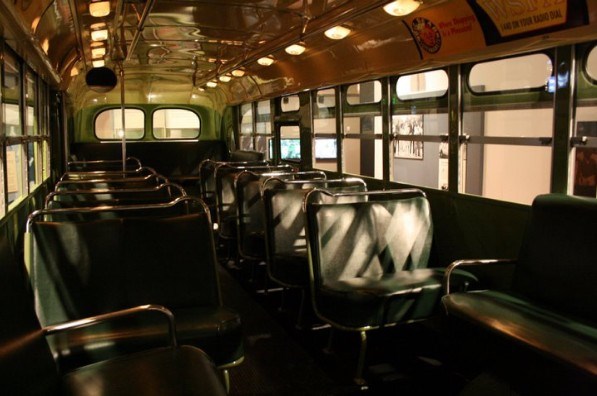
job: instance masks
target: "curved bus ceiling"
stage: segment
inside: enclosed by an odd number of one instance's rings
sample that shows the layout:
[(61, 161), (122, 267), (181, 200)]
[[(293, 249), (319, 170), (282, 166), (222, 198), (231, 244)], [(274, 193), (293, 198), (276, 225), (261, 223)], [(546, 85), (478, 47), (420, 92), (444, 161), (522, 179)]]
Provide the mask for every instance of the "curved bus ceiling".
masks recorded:
[[(120, 103), (120, 88), (106, 94), (93, 93), (85, 85), (85, 74), (92, 66), (91, 43), (91, 25), (104, 22), (108, 29), (106, 65), (119, 73), (119, 64), (124, 64), (126, 103), (185, 103), (205, 105), (217, 109), (223, 106), (343, 83), (357, 81), (490, 57), (597, 39), (597, 0), (423, 0), (415, 13), (402, 17), (389, 16), (382, 8), (389, 1), (363, 0), (278, 0), (192, 0), (110, 0), (110, 15), (97, 19), (89, 14), (87, 0), (17, 0), (0, 2), (0, 18), (8, 44), (18, 52), (47, 80), (68, 92), (75, 109), (102, 103)], [(351, 29), (351, 33), (343, 40), (331, 40), (324, 35), (324, 30), (338, 24)], [(241, 67), (246, 74), (208, 89), (206, 83)], [(304, 41), (306, 51), (300, 56), (287, 55), (284, 46)], [(270, 66), (261, 66), (256, 60), (270, 54), (276, 61)]]

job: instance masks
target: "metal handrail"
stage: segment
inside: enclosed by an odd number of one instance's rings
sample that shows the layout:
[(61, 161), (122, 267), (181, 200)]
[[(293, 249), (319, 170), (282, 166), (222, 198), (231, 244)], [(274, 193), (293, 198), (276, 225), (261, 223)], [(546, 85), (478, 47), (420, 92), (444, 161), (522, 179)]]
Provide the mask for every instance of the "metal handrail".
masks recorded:
[(149, 304), (107, 313), (72, 321), (48, 326), (42, 328), (44, 335), (51, 335), (63, 332), (92, 326), (102, 322), (136, 314), (143, 312), (151, 311), (158, 312), (166, 316), (168, 321), (170, 346), (177, 347), (178, 343), (176, 333), (175, 317), (171, 311), (161, 305)]
[(182, 197), (178, 197), (169, 202), (161, 203), (144, 204), (122, 205), (117, 205), (113, 206), (107, 205), (92, 207), (63, 208), (51, 209), (40, 209), (33, 212), (28, 216), (26, 224), (26, 232), (30, 233), (32, 224), (36, 217), (54, 214), (84, 214), (109, 212), (132, 211), (152, 209), (163, 209), (173, 207), (180, 203), (187, 202), (196, 202), (207, 215), (210, 222), (209, 210), (206, 204), (199, 198), (190, 196), (186, 196)]
[(301, 180), (303, 179), (295, 180), (286, 180), (275, 177), (273, 177), (264, 181), (261, 187), (261, 195), (263, 195), (266, 189), (271, 188), (267, 185), (275, 182), (279, 182), (283, 184), (287, 184), (292, 185), (297, 184), (309, 184), (342, 183), (340, 182), (349, 183), (360, 184), (366, 187), (366, 183), (363, 179), (354, 177), (350, 177), (335, 179), (317, 179)]
[(115, 179), (96, 179), (74, 180), (61, 180), (56, 183), (54, 190), (61, 186), (68, 184), (72, 184), (97, 183), (116, 183), (139, 182), (148, 181), (153, 178), (155, 178), (157, 182), (161, 182), (165, 183), (170, 181), (167, 178), (159, 174), (152, 174), (142, 177), (117, 178)]
[(141, 193), (157, 192), (158, 191), (165, 188), (172, 188), (177, 189), (180, 193), (180, 197), (188, 195), (182, 186), (176, 183), (166, 182), (153, 187), (141, 188), (121, 188), (123, 189), (115, 188), (95, 189), (73, 190), (65, 190), (53, 191), (47, 194), (45, 198), (44, 205), (47, 209), (48, 204), (52, 201), (55, 196), (66, 195), (77, 195), (82, 194), (86, 195), (107, 194)]
[(425, 192), (419, 189), (414, 188), (404, 189), (381, 190), (365, 191), (359, 191), (333, 192), (323, 189), (315, 188), (308, 192), (305, 196), (303, 203), (303, 211), (306, 212), (308, 203), (309, 205), (309, 199), (316, 193), (320, 193), (334, 198), (350, 196), (366, 196), (364, 197), (372, 196), (395, 195), (411, 195), (424, 197), (427, 198)]
[(148, 167), (141, 167), (134, 170), (128, 170), (124, 171), (120, 170), (105, 170), (83, 171), (67, 171), (61, 176), (60, 181), (81, 180), (88, 180), (86, 179), (70, 179), (69, 176), (82, 176), (80, 177), (90, 176), (90, 178), (94, 177), (109, 176), (122, 176), (123, 178), (132, 177), (128, 175), (139, 175), (146, 170), (150, 175), (158, 175), (154, 168)]
[[(67, 169), (71, 165), (88, 165), (111, 164), (121, 164), (123, 160), (81, 160), (69, 161), (67, 164)], [(136, 157), (130, 156), (125, 159), (125, 163), (130, 161), (137, 163), (137, 169), (142, 168), (141, 161)]]

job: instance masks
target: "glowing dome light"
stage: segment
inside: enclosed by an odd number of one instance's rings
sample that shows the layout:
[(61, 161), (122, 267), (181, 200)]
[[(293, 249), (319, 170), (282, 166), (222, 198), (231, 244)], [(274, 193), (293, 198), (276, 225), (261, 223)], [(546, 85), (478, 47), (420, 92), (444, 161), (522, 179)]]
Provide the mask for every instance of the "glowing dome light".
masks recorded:
[(219, 75), (219, 80), (223, 82), (227, 82), (231, 81), (231, 76), (227, 75), (221, 75), (220, 77)]
[(346, 37), (350, 34), (351, 30), (343, 26), (334, 26), (324, 32), (325, 36), (331, 39), (336, 40), (340, 40)]
[(213, 81), (208, 81), (210, 82), (207, 82), (206, 86), (210, 88), (215, 88), (217, 86), (217, 82)]
[(104, 41), (108, 39), (108, 30), (106, 29), (101, 29), (99, 30), (95, 30), (91, 31), (91, 39), (94, 41)]
[(98, 59), (100, 60), (94, 60), (92, 63), (93, 67), (95, 68), (104, 67), (105, 65), (105, 61), (102, 59)]
[(409, 14), (413, 12), (420, 6), (421, 2), (414, 0), (396, 0), (390, 3), (389, 3), (383, 7), (384, 11), (393, 16), (404, 16)]
[(306, 49), (304, 45), (302, 45), (303, 43), (299, 44), (294, 44), (289, 46), (285, 48), (285, 52), (287, 52), (289, 54), (294, 56), (301, 55), (305, 50)]
[(89, 4), (89, 10), (90, 14), (94, 17), (102, 17), (106, 16), (110, 14), (110, 2), (108, 1), (97, 1)]
[(244, 70), (240, 69), (236, 69), (231, 72), (231, 74), (235, 77), (240, 77), (244, 76), (245, 72)]
[(258, 58), (257, 63), (263, 66), (269, 66), (274, 63), (274, 58), (270, 56), (268, 56), (266, 57)]
[(102, 57), (106, 54), (106, 50), (105, 47), (98, 47), (96, 48), (91, 48), (92, 58), (98, 58)]

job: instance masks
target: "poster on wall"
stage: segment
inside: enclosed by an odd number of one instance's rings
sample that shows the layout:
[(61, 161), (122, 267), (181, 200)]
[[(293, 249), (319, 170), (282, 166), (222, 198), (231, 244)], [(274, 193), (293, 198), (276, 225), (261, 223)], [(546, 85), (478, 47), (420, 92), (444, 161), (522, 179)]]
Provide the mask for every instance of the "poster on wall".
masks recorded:
[(484, 33), (486, 44), (490, 45), (527, 37), (538, 35), (588, 24), (588, 14), (586, 0), (529, 1), (478, 0), (468, 0), (479, 21)]
[(418, 47), (421, 58), (424, 59), (459, 53), (485, 47), (482, 29), (473, 11), (466, 0), (455, 0), (448, 3), (417, 12), (406, 18), (402, 21), (409, 30)]
[(424, 147), (422, 141), (405, 140), (401, 140), (401, 136), (407, 136), (410, 138), (423, 135), (423, 115), (404, 115), (402, 116), (396, 116), (397, 120), (394, 124), (394, 129), (393, 133), (394, 137), (397, 141), (395, 145), (395, 158), (413, 159), (422, 160)]
[[(575, 164), (574, 181), (573, 194), (578, 196), (597, 197), (597, 149), (588, 147), (577, 147), (575, 150)], [(597, 137), (597, 122), (585, 121), (579, 121), (577, 124), (577, 136)]]

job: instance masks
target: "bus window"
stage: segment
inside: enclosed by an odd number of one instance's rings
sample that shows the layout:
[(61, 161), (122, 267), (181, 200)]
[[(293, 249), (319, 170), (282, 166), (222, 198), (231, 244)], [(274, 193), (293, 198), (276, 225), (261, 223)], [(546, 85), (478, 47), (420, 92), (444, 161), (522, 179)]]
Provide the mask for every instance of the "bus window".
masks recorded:
[(479, 63), (473, 66), (469, 74), (468, 83), (474, 93), (535, 89), (541, 89), (545, 88), (552, 73), (553, 68), (551, 60), (546, 54), (535, 54)]
[(335, 100), (336, 88), (330, 88), (317, 91), (315, 97), (315, 102), (313, 120), (314, 144), (313, 168), (332, 171), (337, 171), (337, 152), (336, 144), (337, 140), (336, 131), (336, 121)]
[(583, 93), (579, 97), (576, 102), (576, 115), (575, 136), (580, 139), (584, 140), (583, 144), (575, 146), (573, 151), (574, 159), (572, 164), (573, 168), (571, 174), (571, 190), (574, 195), (592, 197), (597, 197), (597, 88), (597, 46), (587, 48), (588, 53), (584, 67), (584, 72), (588, 79), (579, 78), (579, 89), (581, 85)]
[(252, 103), (246, 103), (241, 105), (240, 110), (241, 115), (240, 136), (240, 146), (241, 150), (254, 150), (253, 141), (254, 128), (253, 119), (253, 108)]
[[(96, 137), (101, 140), (118, 140), (122, 139), (122, 113), (120, 108), (105, 110), (99, 113), (95, 120), (94, 132)], [(143, 138), (144, 134), (144, 127), (145, 119), (143, 111), (137, 109), (125, 108), (125, 117), (126, 139), (134, 140)]]
[(173, 109), (159, 109), (153, 112), (153, 134), (156, 139), (195, 139), (199, 137), (200, 131), (200, 120), (197, 114), (192, 111), (184, 109)]
[(254, 150), (265, 153), (267, 159), (269, 150), (268, 149), (268, 142), (272, 137), (270, 100), (265, 100), (263, 101), (257, 102), (256, 111), (256, 117), (255, 146)]
[(300, 107), (299, 95), (291, 95), (289, 96), (282, 97), (281, 104), (281, 108), (282, 112), (291, 112), (298, 111)]
[(462, 133), (469, 137), (461, 156), (463, 175), (459, 191), (496, 199), (526, 204), (530, 204), (536, 195), (550, 192), (551, 168), (551, 147), (549, 143), (553, 135), (553, 94), (546, 88), (552, 72), (552, 64), (548, 55), (541, 53), (510, 58), (471, 65), (468, 80), (468, 87), (464, 87)]
[(390, 180), (402, 183), (441, 189), (447, 189), (447, 144), (443, 142), (441, 135), (448, 135), (448, 112), (447, 103), (448, 75), (444, 69), (435, 70), (406, 75), (398, 77), (395, 87), (396, 98), (392, 101), (392, 113), (390, 134), (392, 139), (389, 156), (391, 164)]
[(7, 179), (6, 181), (9, 207), (8, 205), (9, 210), (16, 206), (20, 200), (26, 196), (28, 191), (27, 188), (27, 165), (25, 149), (26, 145), (16, 144), (14, 145), (8, 145), (6, 148), (6, 171)]
[(347, 90), (347, 94), (346, 99), (348, 104), (353, 105), (365, 104), (370, 103), (377, 103), (381, 101), (381, 83), (378, 81), (369, 81), (356, 84), (350, 85)]
[(447, 73), (443, 70), (435, 70), (426, 72), (402, 76), (398, 78), (396, 86), (396, 93), (399, 99), (403, 101), (417, 99), (439, 97), (443, 96), (447, 93), (448, 87), (448, 78)]
[(280, 127), (280, 158), (283, 160), (289, 160), (300, 161), (301, 157), (300, 142), (300, 129), (298, 125), (287, 125)]

